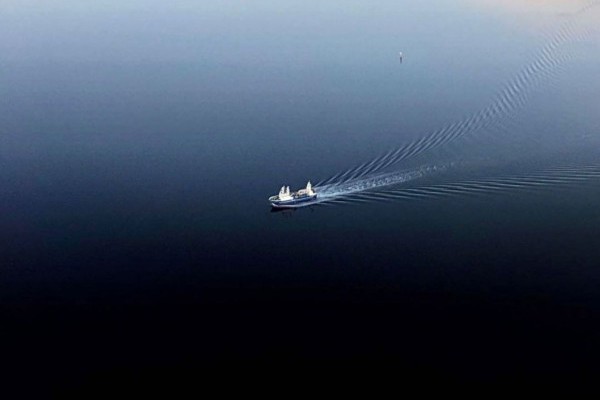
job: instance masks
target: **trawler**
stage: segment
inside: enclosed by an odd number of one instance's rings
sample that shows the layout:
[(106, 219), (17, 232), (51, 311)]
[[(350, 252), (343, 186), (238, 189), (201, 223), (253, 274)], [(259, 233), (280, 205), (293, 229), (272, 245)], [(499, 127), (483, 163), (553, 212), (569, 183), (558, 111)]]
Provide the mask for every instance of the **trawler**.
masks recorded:
[(309, 181), (304, 189), (301, 189), (295, 192), (290, 192), (290, 187), (283, 186), (280, 190), (278, 195), (269, 197), (269, 201), (274, 208), (292, 208), (307, 205), (317, 199), (317, 193), (312, 188), (310, 181)]

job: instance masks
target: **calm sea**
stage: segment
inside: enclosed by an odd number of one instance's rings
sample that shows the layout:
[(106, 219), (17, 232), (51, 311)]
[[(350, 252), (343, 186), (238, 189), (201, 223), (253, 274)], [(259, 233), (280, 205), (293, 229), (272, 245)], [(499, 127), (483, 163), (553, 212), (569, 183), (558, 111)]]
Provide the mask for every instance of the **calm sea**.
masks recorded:
[[(26, 1), (0, 3), (0, 306), (2, 351), (17, 377), (40, 375), (43, 387), (74, 388), (111, 380), (172, 376), (241, 377), (248, 368), (281, 375), (280, 367), (322, 368), (382, 366), (409, 379), (465, 379), (591, 377), (598, 374), (600, 286), (600, 115), (599, 111), (600, 75), (600, 4), (595, 1), (340, 1), (135, 1)], [(328, 180), (332, 201), (292, 211), (273, 212), (266, 199), (284, 185), (298, 188)], [(381, 181), (382, 175), (412, 178), (392, 185)]]

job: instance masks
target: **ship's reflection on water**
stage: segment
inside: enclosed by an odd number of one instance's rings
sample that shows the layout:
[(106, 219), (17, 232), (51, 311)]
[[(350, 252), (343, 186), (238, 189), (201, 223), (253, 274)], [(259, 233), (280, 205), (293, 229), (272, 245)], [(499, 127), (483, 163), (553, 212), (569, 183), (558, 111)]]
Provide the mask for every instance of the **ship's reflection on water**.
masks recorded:
[(281, 208), (271, 207), (270, 209), (270, 213), (274, 213), (286, 216), (289, 215), (290, 215), (296, 211), (296, 209), (294, 208)]
[(284, 208), (270, 207), (270, 213), (277, 214), (284, 216), (290, 216), (297, 212), (303, 211), (304, 212), (313, 212), (317, 207), (321, 207), (324, 205), (320, 203), (314, 203), (316, 204), (311, 204), (299, 207), (288, 208)]

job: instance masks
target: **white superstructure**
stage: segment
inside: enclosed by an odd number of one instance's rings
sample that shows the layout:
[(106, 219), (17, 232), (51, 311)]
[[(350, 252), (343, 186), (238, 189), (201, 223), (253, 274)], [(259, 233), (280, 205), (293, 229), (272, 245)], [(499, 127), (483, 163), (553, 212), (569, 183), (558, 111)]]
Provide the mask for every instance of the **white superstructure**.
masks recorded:
[(303, 203), (314, 200), (317, 196), (316, 192), (314, 191), (309, 180), (306, 187), (295, 192), (290, 192), (289, 186), (282, 186), (280, 190), (278, 195), (269, 197), (269, 200), (274, 207), (284, 207), (288, 206), (291, 207), (296, 205), (300, 203)]
[(290, 194), (290, 190), (289, 186), (282, 186), (279, 193), (278, 198), (280, 200), (284, 201), (293, 199), (292, 195)]

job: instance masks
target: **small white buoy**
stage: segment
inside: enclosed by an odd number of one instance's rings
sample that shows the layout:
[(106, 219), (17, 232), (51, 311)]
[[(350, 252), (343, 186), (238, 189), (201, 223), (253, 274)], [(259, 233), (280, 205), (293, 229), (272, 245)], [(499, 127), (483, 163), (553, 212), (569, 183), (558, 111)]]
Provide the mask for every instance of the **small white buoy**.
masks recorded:
[(401, 64), (403, 61), (403, 53), (401, 52), (399, 52), (399, 60)]

